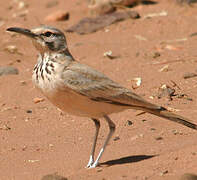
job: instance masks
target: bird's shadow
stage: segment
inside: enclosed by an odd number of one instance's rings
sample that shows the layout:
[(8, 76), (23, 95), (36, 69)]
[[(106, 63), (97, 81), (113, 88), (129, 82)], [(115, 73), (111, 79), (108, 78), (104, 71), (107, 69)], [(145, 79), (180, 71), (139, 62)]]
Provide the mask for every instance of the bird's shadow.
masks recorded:
[(157, 155), (137, 155), (135, 156), (130, 156), (124, 157), (117, 159), (107, 161), (99, 164), (99, 165), (103, 166), (102, 165), (112, 166), (113, 165), (132, 163), (141, 161), (155, 157)]

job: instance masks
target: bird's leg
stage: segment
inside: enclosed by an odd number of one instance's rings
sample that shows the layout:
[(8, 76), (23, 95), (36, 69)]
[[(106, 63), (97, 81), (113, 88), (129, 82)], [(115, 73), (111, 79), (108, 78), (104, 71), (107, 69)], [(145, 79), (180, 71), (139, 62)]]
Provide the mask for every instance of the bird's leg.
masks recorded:
[(95, 124), (96, 130), (93, 142), (93, 144), (91, 152), (89, 161), (86, 167), (88, 168), (92, 166), (94, 162), (94, 156), (96, 144), (99, 131), (100, 127), (100, 121), (94, 118), (91, 119), (93, 120)]
[(90, 167), (91, 168), (95, 168), (97, 166), (102, 155), (111, 137), (115, 131), (115, 125), (111, 119), (106, 115), (104, 117), (108, 124), (110, 132), (109, 130), (109, 134), (108, 134), (103, 146), (100, 151), (95, 161)]

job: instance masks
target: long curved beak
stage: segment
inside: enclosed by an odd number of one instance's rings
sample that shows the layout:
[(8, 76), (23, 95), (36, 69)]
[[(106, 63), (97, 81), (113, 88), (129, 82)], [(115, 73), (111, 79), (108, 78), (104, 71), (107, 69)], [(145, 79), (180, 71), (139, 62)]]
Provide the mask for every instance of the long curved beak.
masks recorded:
[(6, 30), (9, 31), (10, 31), (22, 34), (31, 38), (34, 38), (38, 36), (39, 35), (34, 34), (36, 33), (31, 32), (31, 30), (22, 28), (15, 27), (11, 27)]

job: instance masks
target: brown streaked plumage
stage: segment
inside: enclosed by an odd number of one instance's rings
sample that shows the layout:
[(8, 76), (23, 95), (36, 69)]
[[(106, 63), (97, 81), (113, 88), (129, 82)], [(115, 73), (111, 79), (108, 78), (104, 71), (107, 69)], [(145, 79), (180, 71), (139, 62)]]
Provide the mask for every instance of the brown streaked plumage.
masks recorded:
[[(33, 71), (33, 81), (38, 89), (40, 89), (45, 96), (56, 106), (62, 110), (68, 113), (79, 116), (83, 116), (91, 118), (95, 124), (96, 130), (94, 138), (93, 145), (89, 161), (87, 167), (92, 168), (97, 166), (106, 146), (115, 130), (115, 125), (112, 120), (107, 116), (110, 114), (120, 112), (127, 109), (132, 109), (141, 110), (172, 121), (176, 122), (193, 129), (197, 130), (197, 125), (193, 123), (189, 122), (189, 120), (183, 117), (170, 112), (165, 108), (148, 102), (141, 97), (113, 81), (103, 74), (86, 65), (80, 63), (73, 58), (68, 49), (65, 36), (61, 31), (55, 28), (46, 26), (42, 26), (31, 30), (16, 27), (8, 28), (7, 31), (11, 31), (26, 35), (31, 38), (35, 47), (39, 52), (38, 61)], [(108, 123), (110, 131), (95, 161), (94, 160), (94, 155), (98, 133), (99, 133), (100, 123), (99, 118), (104, 118)]]

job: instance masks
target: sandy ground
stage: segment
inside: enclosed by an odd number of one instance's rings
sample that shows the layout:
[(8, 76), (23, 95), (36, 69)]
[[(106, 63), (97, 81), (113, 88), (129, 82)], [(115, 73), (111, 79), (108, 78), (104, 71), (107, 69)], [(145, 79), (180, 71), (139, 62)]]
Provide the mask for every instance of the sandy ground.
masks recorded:
[[(9, 27), (16, 26), (30, 28), (43, 24), (48, 24), (64, 30), (88, 15), (87, 6), (87, 1), (80, 0), (72, 1), (60, 1), (56, 6), (49, 8), (45, 7), (49, 1), (45, 0), (24, 1), (29, 6), (18, 10), (18, 4), (13, 1), (0, 0), (0, 18), (4, 23), (0, 28), (1, 37), (0, 48), (0, 66), (6, 66), (11, 65), (19, 69), (19, 75), (0, 76), (0, 180), (39, 180), (46, 174), (57, 173), (66, 177), (70, 180), (150, 180), (160, 180), (178, 179), (183, 173), (197, 173), (197, 133), (193, 130), (148, 114), (137, 116), (139, 112), (130, 110), (110, 116), (117, 125), (117, 130), (101, 160), (101, 167), (89, 170), (84, 168), (88, 162), (94, 131), (94, 125), (89, 119), (77, 117), (62, 113), (42, 96), (33, 86), (31, 80), (31, 72), (36, 60), (36, 51), (28, 39), (21, 36), (12, 36), (4, 30)], [(153, 102), (179, 110), (177, 113), (189, 118), (197, 124), (197, 77), (184, 79), (183, 75), (188, 72), (193, 73), (197, 72), (197, 36), (189, 36), (197, 31), (197, 7), (180, 6), (171, 1), (163, 0), (154, 5), (142, 5), (132, 8), (140, 13), (141, 18), (137, 20), (130, 19), (110, 26), (95, 33), (84, 35), (66, 33), (69, 48), (74, 57), (81, 62), (89, 65), (104, 73), (124, 86), (129, 88)], [(176, 83), (181, 92), (194, 100), (190, 101), (185, 98), (174, 98), (171, 102), (166, 98), (151, 98), (164, 83), (172, 86), (172, 81)], [(58, 8), (70, 12), (70, 17), (69, 21), (47, 23), (44, 19), (49, 13), (56, 12)], [(102, 127), (98, 142), (98, 148), (101, 146), (108, 130), (106, 123), (102, 120)], [(132, 89), (132, 78), (141, 77), (143, 83), (136, 89)], [(154, 17), (147, 19), (142, 18), (147, 14), (158, 13), (166, 10), (167, 16)], [(103, 57), (103, 53), (110, 50), (119, 57), (113, 60)], [(18, 53), (9, 53), (3, 49), (9, 45), (17, 46)], [(28, 9), (28, 12), (24, 17), (18, 17), (17, 14)], [(32, 99), (37, 98), (44, 98), (44, 101), (36, 104)], [(159, 71), (166, 65), (168, 70)], [(128, 120), (132, 121), (132, 126), (127, 125)], [(160, 57), (154, 57), (159, 51)], [(115, 142), (114, 137), (120, 137)]]

